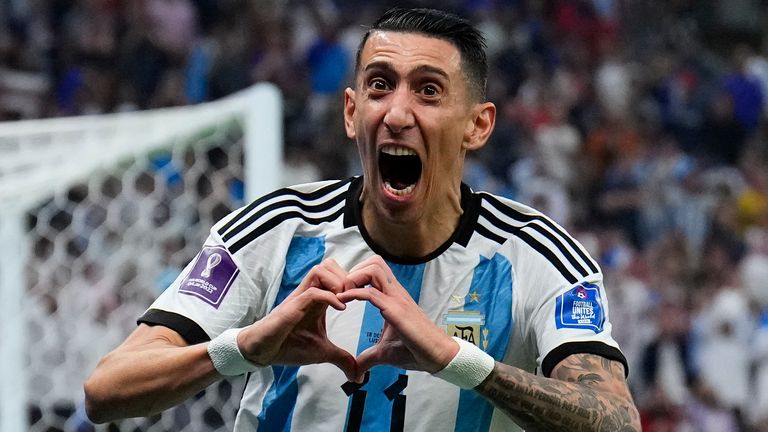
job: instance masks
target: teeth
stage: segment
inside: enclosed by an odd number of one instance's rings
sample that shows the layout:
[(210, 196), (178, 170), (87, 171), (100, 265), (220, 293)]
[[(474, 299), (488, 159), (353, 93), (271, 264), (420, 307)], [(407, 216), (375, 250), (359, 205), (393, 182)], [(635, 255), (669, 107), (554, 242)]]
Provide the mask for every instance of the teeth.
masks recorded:
[(410, 185), (404, 189), (398, 190), (400, 189), (395, 189), (389, 182), (385, 182), (384, 184), (386, 189), (387, 190), (395, 195), (400, 196), (404, 196), (409, 194), (414, 190), (415, 186), (416, 185)]
[(416, 155), (415, 151), (409, 148), (400, 146), (388, 145), (383, 147), (381, 151), (386, 154), (390, 155), (399, 156), (403, 156)]

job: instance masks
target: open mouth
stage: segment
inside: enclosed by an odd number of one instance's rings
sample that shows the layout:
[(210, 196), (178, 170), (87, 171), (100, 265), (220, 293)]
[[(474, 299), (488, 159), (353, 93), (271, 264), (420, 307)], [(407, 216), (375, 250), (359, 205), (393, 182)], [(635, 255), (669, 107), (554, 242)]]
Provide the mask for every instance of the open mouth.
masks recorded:
[(416, 152), (406, 147), (394, 146), (384, 146), (379, 153), (379, 168), (386, 190), (395, 195), (400, 196), (404, 196), (410, 194), (414, 189), (421, 175), (422, 167), (421, 161)]

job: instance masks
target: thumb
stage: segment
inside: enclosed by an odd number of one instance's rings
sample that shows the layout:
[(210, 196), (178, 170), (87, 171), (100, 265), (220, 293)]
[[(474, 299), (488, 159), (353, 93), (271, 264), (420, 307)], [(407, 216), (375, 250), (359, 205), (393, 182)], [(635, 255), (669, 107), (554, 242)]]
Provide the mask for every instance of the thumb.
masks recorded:
[(385, 362), (382, 356), (382, 351), (378, 344), (363, 351), (356, 359), (357, 367), (357, 376), (361, 377), (369, 370), (376, 365), (385, 364)]
[(345, 375), (349, 381), (354, 381), (358, 374), (357, 368), (358, 369), (356, 360), (350, 353), (345, 350), (340, 348), (336, 345), (330, 344), (326, 357), (326, 361), (338, 367)]

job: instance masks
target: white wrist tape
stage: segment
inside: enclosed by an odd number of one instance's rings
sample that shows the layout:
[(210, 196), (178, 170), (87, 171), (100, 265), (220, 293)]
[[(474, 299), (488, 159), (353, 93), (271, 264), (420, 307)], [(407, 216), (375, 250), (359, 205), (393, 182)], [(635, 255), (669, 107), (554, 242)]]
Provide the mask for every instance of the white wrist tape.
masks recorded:
[(433, 374), (435, 376), (451, 383), (465, 389), (470, 389), (475, 387), (484, 381), (492, 371), (495, 365), (494, 358), (473, 344), (457, 337), (452, 337), (460, 346), (458, 353), (449, 363), (445, 368)]
[(233, 328), (225, 331), (218, 336), (211, 340), (207, 348), (208, 353), (216, 370), (222, 375), (227, 376), (232, 376), (241, 375), (259, 369), (256, 365), (247, 360), (240, 351), (237, 342), (237, 336), (243, 328)]

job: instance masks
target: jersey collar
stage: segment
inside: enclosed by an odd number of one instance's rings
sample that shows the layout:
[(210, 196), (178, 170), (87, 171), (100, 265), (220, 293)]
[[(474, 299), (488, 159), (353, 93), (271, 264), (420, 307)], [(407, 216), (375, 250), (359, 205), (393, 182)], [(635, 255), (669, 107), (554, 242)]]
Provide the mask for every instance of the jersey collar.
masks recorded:
[(440, 255), (454, 243), (466, 247), (474, 231), (480, 209), (480, 197), (472, 191), (470, 187), (463, 182), (460, 187), (461, 195), (461, 205), (463, 212), (460, 218), (458, 226), (449, 239), (428, 255), (417, 258), (396, 256), (388, 253), (381, 247), (373, 241), (362, 222), (361, 211), (362, 207), (360, 199), (363, 186), (363, 177), (359, 176), (352, 179), (347, 194), (344, 217), (344, 228), (357, 226), (367, 245), (376, 253), (388, 261), (403, 264), (418, 264), (428, 262)]

